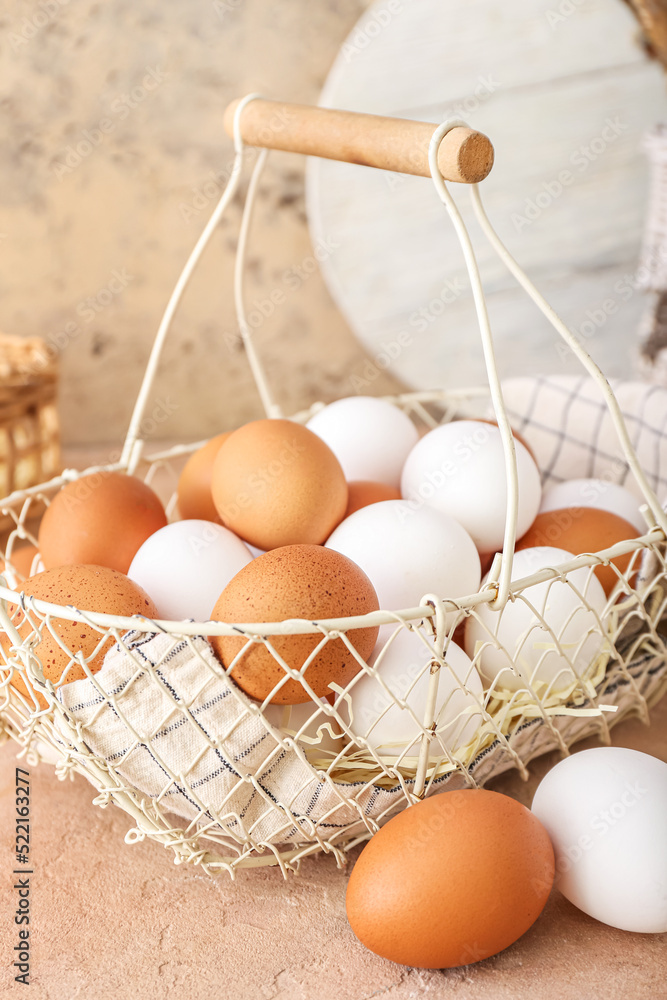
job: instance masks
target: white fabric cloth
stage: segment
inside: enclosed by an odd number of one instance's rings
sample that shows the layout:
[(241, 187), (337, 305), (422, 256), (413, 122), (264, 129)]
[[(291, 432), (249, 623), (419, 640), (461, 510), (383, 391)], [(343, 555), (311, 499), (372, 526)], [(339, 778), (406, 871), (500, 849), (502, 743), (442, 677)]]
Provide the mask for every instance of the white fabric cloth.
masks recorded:
[[(89, 751), (105, 759), (126, 782), (153, 799), (159, 797), (164, 810), (189, 819), (200, 819), (203, 824), (219, 818), (227, 830), (245, 842), (250, 836), (255, 843), (300, 842), (312, 838), (316, 824), (318, 835), (328, 837), (366, 815), (380, 815), (403, 795), (399, 788), (383, 790), (362, 784), (336, 785), (321, 781), (295, 750), (281, 745), (257, 714), (250, 714), (204, 637), (179, 640), (170, 635), (130, 632), (107, 654), (103, 667), (92, 680), (86, 679), (63, 685), (57, 697), (76, 721)], [(294, 823), (274, 806), (279, 802), (291, 811)], [(253, 783), (241, 779), (252, 774)]]
[[(552, 375), (540, 377), (520, 377), (503, 381), (503, 393), (510, 421), (517, 432), (523, 435), (533, 449), (546, 486), (568, 479), (601, 478), (623, 485), (643, 501), (643, 497), (628, 467), (609, 412), (599, 386), (587, 376)], [(610, 380), (643, 470), (662, 505), (667, 497), (667, 388), (640, 382)]]

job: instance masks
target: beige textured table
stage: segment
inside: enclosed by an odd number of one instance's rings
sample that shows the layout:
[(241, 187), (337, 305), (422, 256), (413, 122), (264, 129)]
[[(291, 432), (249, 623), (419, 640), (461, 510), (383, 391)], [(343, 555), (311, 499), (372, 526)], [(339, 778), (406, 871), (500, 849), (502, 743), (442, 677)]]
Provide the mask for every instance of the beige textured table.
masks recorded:
[[(49, 765), (32, 771), (33, 946), (31, 1000), (151, 1000), (168, 996), (180, 1000), (365, 1000), (374, 997), (402, 1000), (412, 997), (511, 1000), (529, 996), (541, 1000), (663, 1000), (667, 997), (667, 935), (639, 935), (613, 930), (583, 915), (554, 891), (540, 920), (519, 942), (498, 956), (473, 966), (444, 972), (407, 969), (372, 955), (355, 939), (346, 921), (344, 903), (347, 875), (328, 858), (306, 859), (300, 874), (285, 883), (277, 869), (242, 873), (233, 884), (226, 875), (214, 880), (193, 869), (175, 868), (167, 851), (150, 842), (128, 847), (122, 840), (130, 818), (113, 806), (103, 810), (93, 806), (94, 789), (81, 777), (60, 784)], [(7, 970), (14, 941), (12, 911), (14, 744), (0, 748), (0, 863), (2, 894), (0, 913), (0, 998), (22, 996), (24, 988), (13, 983)], [(667, 702), (666, 698), (654, 711), (650, 729), (632, 720), (613, 730), (614, 742), (667, 758)], [(534, 762), (533, 778), (525, 785), (516, 775), (506, 775), (492, 785), (529, 805), (537, 781), (556, 760), (553, 755)]]

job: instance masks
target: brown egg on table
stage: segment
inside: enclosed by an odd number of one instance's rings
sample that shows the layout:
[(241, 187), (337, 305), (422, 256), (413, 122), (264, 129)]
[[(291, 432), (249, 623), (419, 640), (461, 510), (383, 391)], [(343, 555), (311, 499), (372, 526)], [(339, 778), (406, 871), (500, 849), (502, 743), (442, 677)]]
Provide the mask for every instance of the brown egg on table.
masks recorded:
[[(212, 619), (232, 624), (274, 622), (297, 618), (311, 621), (362, 615), (379, 610), (378, 599), (370, 580), (354, 562), (337, 552), (315, 545), (293, 545), (274, 549), (255, 559), (240, 571), (225, 588), (212, 613)], [(262, 643), (252, 643), (243, 654), (230, 674), (241, 689), (252, 698), (263, 701), (287, 674)], [(319, 698), (331, 694), (330, 681), (343, 686), (362, 668), (339, 637), (326, 643), (305, 671), (305, 679)], [(299, 635), (271, 636), (269, 642), (292, 669), (299, 670), (322, 639), (321, 632)], [(243, 637), (219, 636), (210, 638), (214, 651), (226, 668), (248, 643)], [(270, 700), (274, 704), (297, 704), (307, 702), (310, 696), (300, 682), (289, 678)], [(378, 635), (378, 626), (351, 630), (346, 635), (364, 661), (372, 652)]]
[(263, 550), (294, 544), (322, 544), (345, 515), (348, 498), (348, 487), (340, 464), (332, 451), (322, 439), (302, 425), (284, 419), (262, 419), (245, 425), (232, 433), (222, 445), (215, 460), (212, 481), (213, 500), (222, 523), (251, 545)]
[[(517, 550), (542, 546), (556, 547), (577, 555), (602, 551), (622, 541), (636, 538), (639, 534), (636, 528), (619, 516), (608, 511), (587, 507), (578, 507), (544, 512), (538, 515), (529, 530), (516, 545)], [(619, 578), (614, 566), (622, 573), (628, 568), (632, 553), (614, 558), (613, 565), (600, 565), (594, 570), (607, 595), (611, 593)]]
[(387, 500), (401, 500), (400, 490), (382, 483), (366, 480), (348, 481), (348, 504), (344, 517), (346, 518), (356, 511), (366, 506)]
[(163, 506), (154, 491), (137, 477), (115, 472), (101, 472), (84, 476), (64, 486), (53, 498), (42, 519), (38, 537), (40, 552), (46, 569), (73, 564), (103, 565), (126, 574), (137, 550), (149, 536), (167, 524), (167, 518)]
[(220, 524), (220, 518), (213, 502), (211, 483), (214, 462), (222, 444), (227, 440), (232, 432), (225, 432), (214, 437), (190, 456), (181, 473), (178, 484), (178, 508), (182, 519), (195, 519), (210, 520)]
[(388, 960), (417, 968), (442, 969), (471, 964), (503, 951), (529, 929), (542, 912), (555, 878), (554, 850), (544, 827), (526, 807), (508, 796), (482, 789), (464, 789), (433, 795), (393, 817), (366, 845), (353, 868), (346, 895), (347, 916), (354, 933), (367, 948)]
[[(103, 566), (77, 565), (49, 569), (28, 579), (21, 587), (21, 592), (43, 601), (62, 606), (71, 605), (80, 610), (123, 616), (141, 615), (150, 618), (157, 618), (157, 609), (147, 594), (138, 586), (121, 573)], [(102, 667), (105, 656), (116, 640), (111, 636), (104, 642), (101, 633), (88, 624), (54, 617), (51, 621), (51, 628), (73, 654), (80, 650), (87, 662), (91, 672), (95, 673)], [(56, 684), (66, 671), (66, 682), (82, 679), (86, 675), (82, 667), (75, 662), (67, 669), (73, 660), (45, 626), (34, 651), (40, 661), (45, 678)], [(13, 622), (22, 638), (26, 638), (32, 634), (32, 626), (22, 611), (9, 603), (8, 609)], [(26, 684), (15, 672), (11, 683), (18, 690), (27, 695)], [(6, 633), (0, 633), (0, 644), (5, 651), (9, 651), (10, 641)], [(41, 707), (46, 707), (46, 701), (39, 693), (35, 694)]]

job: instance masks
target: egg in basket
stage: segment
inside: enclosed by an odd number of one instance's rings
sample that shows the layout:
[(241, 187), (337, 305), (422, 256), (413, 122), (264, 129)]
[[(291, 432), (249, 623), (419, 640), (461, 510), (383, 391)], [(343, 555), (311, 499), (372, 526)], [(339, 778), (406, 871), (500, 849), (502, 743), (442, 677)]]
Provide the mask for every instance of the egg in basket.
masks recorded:
[[(250, 94), (226, 112), (237, 155), (229, 184), (179, 278), (160, 326), (119, 462), (74, 473), (5, 498), (1, 506), (15, 524), (7, 539), (0, 611), (0, 722), (28, 756), (53, 762), (60, 777), (80, 772), (98, 789), (97, 805), (117, 804), (133, 818), (128, 843), (150, 837), (173, 850), (176, 862), (198, 864), (210, 872), (277, 863), (284, 873), (316, 850), (333, 854), (338, 861), (400, 810), (437, 791), (483, 784), (510, 766), (525, 772), (532, 757), (594, 733), (607, 742), (610, 726), (631, 712), (643, 716), (667, 688), (664, 629), (666, 516), (655, 493), (667, 489), (667, 449), (662, 442), (667, 392), (633, 383), (610, 384), (503, 247), (484, 212), (478, 187), (493, 165), (491, 142), (456, 119), (438, 126), (271, 102)], [(234, 284), (239, 327), (266, 415), (210, 440), (148, 456), (139, 432), (162, 348), (178, 303), (206, 244), (239, 186), (246, 145), (285, 149), (430, 177), (459, 237), (474, 294), (489, 388), (408, 393), (394, 398), (351, 397), (285, 418), (274, 402), (243, 309), (243, 271), (252, 208), (267, 152), (255, 162), (241, 225)], [(583, 364), (586, 375), (499, 380), (475, 251), (445, 181), (468, 185), (478, 221), (496, 253)], [(32, 532), (31, 510), (44, 501), (49, 505), (36, 534)]]

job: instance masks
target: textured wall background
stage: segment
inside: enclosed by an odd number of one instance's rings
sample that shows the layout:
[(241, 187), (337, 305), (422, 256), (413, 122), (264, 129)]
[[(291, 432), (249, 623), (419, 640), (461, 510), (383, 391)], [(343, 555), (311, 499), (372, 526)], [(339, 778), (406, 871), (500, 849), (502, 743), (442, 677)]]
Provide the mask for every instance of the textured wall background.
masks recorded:
[[(0, 14), (0, 113), (4, 140), (0, 146), (0, 330), (21, 335), (42, 334), (61, 352), (63, 433), (67, 445), (121, 442), (154, 333), (176, 277), (219, 197), (231, 164), (232, 144), (222, 128), (223, 111), (229, 100), (254, 90), (289, 100), (316, 102), (333, 59), (371, 0), (133, 0), (4, 0)], [(247, 305), (278, 400), (288, 413), (314, 402), (357, 391), (371, 364), (329, 296), (314, 261), (304, 213), (303, 158), (274, 154), (267, 170), (255, 216), (247, 270)], [(207, 251), (179, 310), (148, 411), (147, 436), (184, 441), (207, 436), (262, 414), (237, 335), (232, 302), (232, 268), (242, 201), (238, 198)], [(663, 82), (657, 66), (645, 69), (653, 81), (653, 103), (633, 95), (613, 55), (619, 46), (632, 47), (634, 68), (643, 81), (643, 55), (633, 40), (634, 20), (592, 47), (588, 22), (601, 2), (548, 4), (547, 9), (579, 12), (560, 32), (571, 32), (572, 46), (564, 45), (563, 74), (578, 49), (597, 54), (588, 71), (576, 77), (577, 101), (584, 106), (601, 79), (600, 63), (608, 62), (609, 87), (627, 100), (632, 139), (619, 141), (583, 178), (591, 188), (590, 214), (602, 214), (601, 234), (583, 267), (567, 243), (567, 264), (595, 274), (622, 247), (619, 267), (634, 268), (647, 180), (638, 135), (662, 113)], [(423, 87), (439, 101), (457, 81), (452, 62), (433, 58), (414, 70), (398, 57), (366, 82), (379, 100), (392, 82)], [(488, 3), (453, 0), (448, 7), (462, 22), (445, 15), (444, 34), (475, 32), (473, 70), (488, 67), (482, 48), (495, 52), (502, 34)], [(430, 385), (451, 368), (456, 382), (472, 380), (461, 372), (467, 340), (452, 319), (455, 340), (434, 336), (426, 346), (420, 380)], [(543, 38), (529, 49), (533, 62), (554, 49), (541, 4), (522, 5), (516, 1), (501, 53), (508, 60), (523, 32)], [(529, 237), (548, 258), (561, 213), (568, 238), (581, 221), (566, 198), (515, 241), (523, 261), (535, 263)], [(374, 276), (352, 262), (339, 231), (343, 213), (333, 210), (330, 221), (317, 223), (331, 275), (348, 261), (354, 291), (363, 298)], [(615, 319), (620, 335), (609, 337), (610, 321), (591, 346), (605, 350), (604, 364), (625, 371), (642, 298), (634, 295), (627, 309)], [(603, 295), (575, 295), (577, 284), (560, 264), (545, 277), (566, 289), (554, 302), (576, 326)], [(553, 128), (543, 169), (518, 187), (519, 209), (570, 151), (568, 125), (565, 139)], [(390, 336), (391, 302), (385, 288), (399, 284), (381, 264), (375, 335)], [(531, 305), (529, 317), (510, 310), (509, 334), (525, 329), (551, 366), (554, 358), (533, 334), (536, 321)], [(506, 87), (512, 122), (522, 94), (537, 115), (544, 113), (528, 78), (522, 88)], [(614, 194), (627, 175), (633, 207), (631, 224)], [(376, 367), (369, 392), (391, 391), (397, 385)], [(407, 13), (432, 10), (427, 2), (390, 0)], [(424, 251), (438, 261), (434, 287), (442, 288), (440, 261), (426, 232)], [(376, 107), (365, 94), (361, 106), (410, 115), (410, 107)], [(480, 108), (478, 126), (485, 129), (496, 95)], [(424, 272), (425, 266), (399, 242), (411, 261), (406, 274)], [(497, 124), (498, 143), (514, 141), (512, 129)], [(608, 0), (602, 9), (621, 18), (621, 0)], [(472, 307), (464, 295), (449, 312)], [(409, 379), (416, 351), (401, 368)], [(356, 238), (364, 264), (373, 257)], [(419, 62), (422, 46), (411, 44), (410, 55)], [(272, 308), (268, 298), (278, 290), (281, 304)], [(437, 119), (442, 107), (417, 114)], [(384, 249), (384, 230), (371, 220)], [(352, 187), (338, 184), (343, 200)], [(378, 345), (366, 335), (371, 356)], [(441, 211), (434, 224), (444, 233)], [(331, 239), (344, 249), (326, 249)], [(642, 161), (634, 173), (625, 167)]]
[[(337, 49), (367, 4), (364, 0), (281, 0), (271, 5), (264, 0), (119, 0), (107, 4), (86, 0), (5, 0), (2, 10), (2, 70), (0, 86), (4, 138), (0, 148), (0, 329), (17, 334), (40, 334), (62, 348), (61, 411), (66, 442), (119, 441), (123, 436), (148, 351), (171, 287), (216, 201), (233, 148), (221, 125), (227, 102), (252, 90), (287, 99), (314, 103)], [(349, 375), (363, 366), (365, 356), (334, 307), (317, 271), (301, 280), (295, 272), (313, 252), (305, 225), (302, 158), (275, 154), (269, 165), (253, 228), (247, 285), (248, 307), (279, 287), (286, 299), (257, 330), (257, 340), (281, 402), (289, 413), (316, 400), (350, 392)], [(230, 283), (241, 205), (236, 203), (206, 254), (179, 311), (151, 406), (157, 437), (193, 440), (261, 414), (243, 354), (236, 342)], [(375, 392), (391, 384), (380, 376)]]

